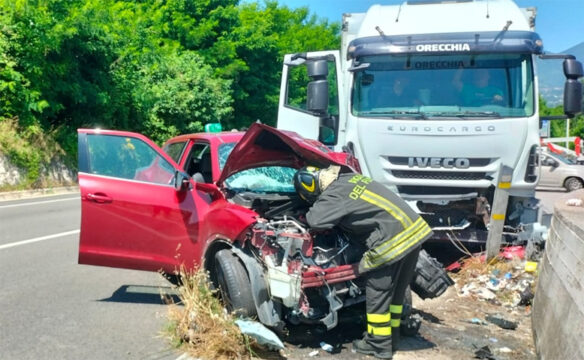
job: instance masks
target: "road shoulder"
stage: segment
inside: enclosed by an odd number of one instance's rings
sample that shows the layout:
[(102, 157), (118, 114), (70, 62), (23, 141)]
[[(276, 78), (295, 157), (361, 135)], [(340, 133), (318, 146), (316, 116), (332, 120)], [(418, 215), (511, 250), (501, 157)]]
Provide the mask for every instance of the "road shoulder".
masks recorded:
[(0, 202), (5, 201), (34, 198), (43, 197), (47, 197), (59, 195), (70, 194), (74, 194), (79, 192), (79, 186), (65, 186), (63, 187), (59, 187), (40, 189), (18, 191), (0, 192)]

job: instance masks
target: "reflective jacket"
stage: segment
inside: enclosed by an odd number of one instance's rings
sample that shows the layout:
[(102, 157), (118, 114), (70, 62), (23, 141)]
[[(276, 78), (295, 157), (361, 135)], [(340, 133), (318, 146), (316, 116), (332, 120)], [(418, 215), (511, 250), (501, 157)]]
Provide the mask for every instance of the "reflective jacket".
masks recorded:
[(329, 185), (312, 206), (306, 216), (307, 221), (311, 228), (318, 230), (330, 229), (336, 226), (340, 227), (352, 241), (357, 241), (366, 246), (367, 250), (360, 261), (359, 269), (361, 273), (394, 263), (404, 257), (412, 249), (420, 245), (431, 236), (432, 232), (428, 225), (407, 203), (383, 185), (365, 176), (353, 173), (339, 174), (339, 178)]

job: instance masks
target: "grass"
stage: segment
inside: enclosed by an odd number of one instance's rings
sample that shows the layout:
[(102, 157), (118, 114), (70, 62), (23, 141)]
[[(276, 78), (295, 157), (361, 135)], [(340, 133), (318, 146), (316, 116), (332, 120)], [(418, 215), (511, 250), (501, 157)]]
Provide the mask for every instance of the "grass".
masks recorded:
[(207, 273), (200, 269), (187, 272), (184, 267), (179, 271), (183, 282), (177, 289), (180, 303), (173, 303), (172, 299), (166, 298), (170, 304), (168, 314), (168, 322), (164, 330), (164, 334), (173, 346), (184, 351), (194, 358), (209, 359), (251, 359), (254, 353), (252, 349), (255, 345), (254, 341), (241, 333), (234, 321), (236, 320), (233, 314), (227, 313), (222, 303), (216, 295), (216, 291), (210, 290)]

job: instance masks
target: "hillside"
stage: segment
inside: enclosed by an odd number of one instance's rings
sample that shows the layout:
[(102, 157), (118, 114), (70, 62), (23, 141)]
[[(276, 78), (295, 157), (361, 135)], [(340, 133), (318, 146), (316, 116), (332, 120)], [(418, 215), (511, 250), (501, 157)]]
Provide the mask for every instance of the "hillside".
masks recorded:
[[(546, 100), (548, 106), (554, 107), (562, 104), (563, 91), (565, 79), (563, 73), (562, 60), (544, 60), (538, 59), (537, 62), (539, 78), (540, 95)], [(579, 61), (584, 61), (584, 42), (581, 43), (562, 52), (561, 53), (575, 55)]]

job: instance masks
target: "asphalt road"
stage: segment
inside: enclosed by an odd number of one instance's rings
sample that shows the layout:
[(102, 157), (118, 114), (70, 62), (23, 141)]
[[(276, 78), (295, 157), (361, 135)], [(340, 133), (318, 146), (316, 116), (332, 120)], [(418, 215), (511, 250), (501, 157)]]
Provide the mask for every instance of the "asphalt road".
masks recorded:
[(79, 194), (4, 202), (0, 203), (0, 359), (175, 359), (181, 355), (169, 348), (166, 341), (158, 335), (164, 326), (167, 307), (160, 301), (160, 291), (169, 292), (168, 283), (155, 273), (96, 267), (77, 264), (78, 232), (80, 221), (80, 203)]
[[(46, 197), (25, 200), (0, 202), (0, 359), (176, 359), (181, 355), (169, 348), (167, 342), (159, 335), (164, 326), (167, 308), (160, 300), (160, 292), (170, 292), (168, 285), (158, 274), (152, 273), (81, 265), (77, 265), (78, 235), (80, 220), (80, 200), (78, 194)], [(537, 196), (542, 200), (545, 212), (553, 211), (553, 202), (566, 193), (553, 191), (539, 191)]]

